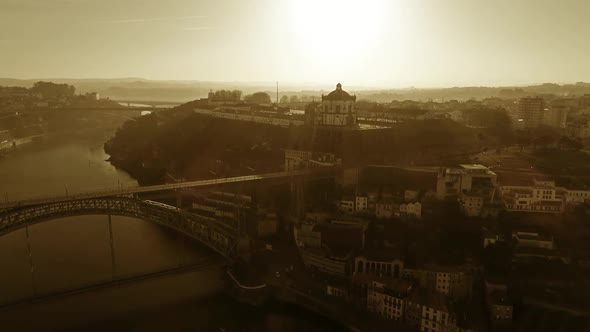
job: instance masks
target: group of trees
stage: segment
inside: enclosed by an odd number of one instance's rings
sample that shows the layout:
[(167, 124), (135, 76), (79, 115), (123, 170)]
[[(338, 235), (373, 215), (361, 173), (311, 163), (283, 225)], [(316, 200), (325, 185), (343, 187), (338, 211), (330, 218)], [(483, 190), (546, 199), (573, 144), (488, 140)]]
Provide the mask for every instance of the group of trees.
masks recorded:
[(280, 103), (284, 103), (282, 104), (289, 103), (308, 102), (319, 101), (321, 98), (317, 96), (304, 95), (302, 96), (293, 95), (291, 96), (283, 95), (280, 99)]
[(562, 135), (557, 130), (546, 127), (541, 127), (532, 129), (521, 130), (515, 131), (515, 140), (521, 147), (532, 145), (535, 150), (545, 150), (551, 148), (556, 148), (560, 150), (578, 151), (583, 148), (584, 144), (581, 140)]
[(237, 102), (241, 100), (242, 91), (238, 90), (217, 90), (217, 91), (209, 93), (209, 99), (212, 101), (220, 101)]
[(67, 84), (58, 84), (51, 82), (38, 81), (31, 88), (19, 87), (4, 87), (0, 86), (0, 96), (19, 95), (26, 95), (39, 96), (44, 99), (68, 99), (74, 96), (76, 91), (75, 87)]
[(249, 102), (247, 103), (265, 104), (269, 104), (272, 102), (269, 94), (265, 92), (257, 92), (252, 94), (244, 96), (244, 101)]
[(30, 91), (31, 94), (38, 95), (45, 99), (60, 99), (64, 98), (69, 99), (75, 95), (75, 87), (67, 84), (58, 84), (51, 82), (45, 82), (41, 81), (34, 84)]
[[(241, 101), (242, 94), (242, 90), (218, 90), (214, 92), (210, 92), (208, 96), (210, 101), (223, 102), (237, 102)], [(271, 97), (268, 93), (264, 92), (255, 92), (255, 93), (244, 96), (244, 101), (249, 103), (264, 104), (268, 104), (272, 103)]]

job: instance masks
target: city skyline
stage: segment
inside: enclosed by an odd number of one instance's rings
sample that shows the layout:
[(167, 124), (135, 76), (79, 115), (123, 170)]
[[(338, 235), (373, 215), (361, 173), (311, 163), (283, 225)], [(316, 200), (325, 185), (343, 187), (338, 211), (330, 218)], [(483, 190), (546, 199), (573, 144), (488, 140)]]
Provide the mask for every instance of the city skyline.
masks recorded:
[(481, 1), (454, 0), (443, 4), (432, 1), (337, 1), (330, 0), (318, 1), (198, 1), (176, 0), (163, 5), (155, 1), (120, 1), (60, 0), (49, 3), (36, 0), (5, 0), (0, 3), (3, 30), (0, 34), (0, 61), (8, 64), (1, 76), (23, 79), (38, 78), (92, 78), (137, 77), (156, 80), (189, 80), (227, 82), (280, 82), (297, 83), (314, 82), (332, 85), (335, 81), (376, 88), (521, 85), (547, 82), (568, 83), (590, 80), (590, 67), (586, 60), (590, 54), (590, 48), (581, 35), (572, 32), (590, 29), (590, 24), (584, 17), (585, 1), (569, 0), (561, 3), (546, 1), (497, 2), (492, 5)]

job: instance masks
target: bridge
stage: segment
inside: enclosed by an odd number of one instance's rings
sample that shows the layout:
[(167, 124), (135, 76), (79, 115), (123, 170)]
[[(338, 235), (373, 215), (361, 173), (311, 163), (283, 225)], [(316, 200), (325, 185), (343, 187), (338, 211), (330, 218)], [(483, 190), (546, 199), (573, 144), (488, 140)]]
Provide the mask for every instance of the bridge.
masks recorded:
[(303, 178), (307, 177), (316, 178), (324, 178), (333, 176), (334, 172), (334, 168), (327, 168), (312, 170), (300, 170), (252, 175), (211, 179), (206, 180), (188, 181), (171, 183), (159, 185), (121, 187), (109, 189), (62, 195), (34, 197), (20, 200), (6, 200), (0, 203), (0, 214), (2, 209), (35, 205), (41, 204), (75, 200), (97, 198), (113, 196), (122, 196), (142, 193), (189, 188), (209, 187), (226, 184), (237, 183), (251, 182), (276, 179), (289, 180), (295, 178)]
[(171, 229), (196, 240), (229, 260), (238, 256), (238, 245), (240, 241), (240, 233), (239, 226), (230, 225), (212, 218), (191, 213), (169, 205), (139, 199), (136, 194), (141, 193), (199, 187), (208, 187), (226, 184), (271, 180), (292, 181), (296, 178), (312, 178), (333, 176), (333, 168), (317, 170), (303, 170), (273, 173), (174, 183), (149, 186), (137, 186), (59, 196), (41, 197), (23, 200), (9, 201), (0, 204), (0, 236), (37, 223), (57, 218), (80, 215), (95, 214), (118, 215), (142, 219)]

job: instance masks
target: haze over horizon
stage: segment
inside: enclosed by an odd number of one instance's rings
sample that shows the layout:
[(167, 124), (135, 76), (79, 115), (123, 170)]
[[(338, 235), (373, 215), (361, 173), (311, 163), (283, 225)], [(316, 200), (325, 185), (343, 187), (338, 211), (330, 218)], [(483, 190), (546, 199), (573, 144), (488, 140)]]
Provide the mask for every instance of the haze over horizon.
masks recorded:
[(40, 78), (109, 78), (138, 77), (155, 80), (185, 80), (227, 82), (285, 82), (332, 86), (336, 80), (348, 86), (387, 87), (395, 88), (406, 87), (491, 86), (535, 84), (544, 82), (567, 83), (590, 80), (590, 46), (582, 32), (590, 30), (587, 2), (583, 0), (550, 1), (546, 0), (501, 1), (465, 0), (436, 1), (432, 0), (361, 0), (259, 0), (243, 1), (221, 0), (170, 0), (166, 4), (153, 0), (53, 0), (0, 0), (0, 50), (1, 76), (21, 79)]

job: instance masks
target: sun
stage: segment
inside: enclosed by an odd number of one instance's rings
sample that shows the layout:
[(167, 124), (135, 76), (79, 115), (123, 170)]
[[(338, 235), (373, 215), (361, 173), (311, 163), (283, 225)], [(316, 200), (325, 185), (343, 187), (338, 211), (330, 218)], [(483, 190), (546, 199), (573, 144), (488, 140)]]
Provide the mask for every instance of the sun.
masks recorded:
[(373, 52), (377, 51), (379, 43), (383, 39), (386, 29), (385, 14), (388, 10), (390, 0), (291, 0), (290, 5), (290, 12), (291, 29), (301, 51), (310, 61), (319, 65), (347, 65), (364, 61)]

